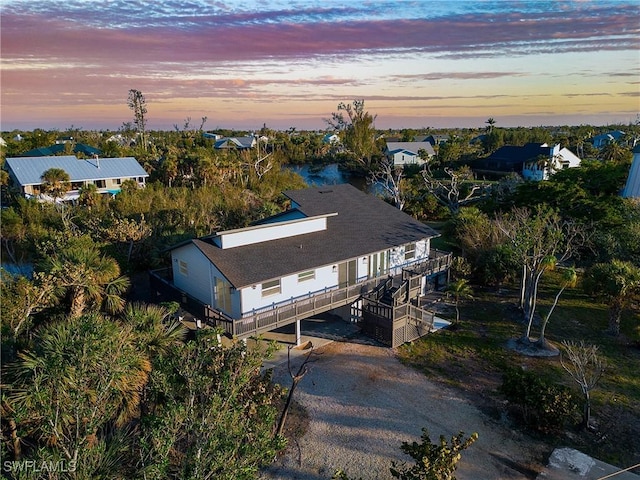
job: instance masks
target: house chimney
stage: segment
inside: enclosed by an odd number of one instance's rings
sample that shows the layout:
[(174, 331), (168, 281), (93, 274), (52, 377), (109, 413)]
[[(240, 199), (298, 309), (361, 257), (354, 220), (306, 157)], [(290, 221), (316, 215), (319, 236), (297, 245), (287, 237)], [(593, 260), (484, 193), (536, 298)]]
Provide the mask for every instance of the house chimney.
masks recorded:
[(94, 157), (96, 161), (96, 166), (99, 170), (100, 167), (99, 160), (99, 155), (97, 154), (95, 154)]

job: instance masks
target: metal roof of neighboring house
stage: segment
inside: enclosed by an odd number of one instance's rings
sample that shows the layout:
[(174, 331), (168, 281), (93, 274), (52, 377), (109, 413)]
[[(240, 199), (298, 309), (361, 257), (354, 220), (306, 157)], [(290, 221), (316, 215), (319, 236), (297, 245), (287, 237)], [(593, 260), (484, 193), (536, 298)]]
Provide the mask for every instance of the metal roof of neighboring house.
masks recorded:
[[(375, 196), (367, 194), (348, 184), (330, 186), (283, 192), (296, 204), (297, 209), (308, 217), (336, 213), (338, 214), (327, 218), (327, 230), (232, 248), (222, 249), (212, 243), (211, 236), (192, 240), (193, 244), (218, 268), (234, 287), (240, 288), (291, 274), (341, 262), (427, 238), (439, 236), (437, 232)], [(172, 248), (184, 247), (183, 243)]]
[(431, 156), (435, 155), (435, 152), (431, 143), (427, 142), (387, 142), (387, 151), (391, 153), (402, 151), (406, 151), (417, 155), (420, 150), (424, 150)]
[[(52, 156), (59, 153), (64, 152), (66, 147), (64, 143), (59, 143), (46, 147), (39, 147), (20, 154), (21, 157)], [(87, 145), (78, 143), (74, 145), (73, 150), (74, 153), (80, 153), (91, 156), (96, 155), (102, 155), (102, 150)]]
[(233, 148), (244, 149), (248, 149), (253, 147), (257, 139), (253, 136), (244, 136), (242, 137), (227, 137), (217, 140), (214, 145), (214, 149)]
[(134, 157), (87, 159), (79, 159), (74, 156), (51, 156), (49, 157), (15, 157), (6, 159), (6, 166), (21, 185), (38, 185), (42, 183), (41, 177), (44, 172), (51, 168), (60, 168), (67, 172), (72, 182), (116, 178), (139, 177), (148, 177), (147, 173)]
[(501, 147), (490, 155), (487, 160), (497, 161), (506, 164), (520, 163), (530, 161), (542, 155), (549, 158), (552, 148), (546, 144), (542, 143), (529, 143), (522, 146), (515, 146), (509, 145)]

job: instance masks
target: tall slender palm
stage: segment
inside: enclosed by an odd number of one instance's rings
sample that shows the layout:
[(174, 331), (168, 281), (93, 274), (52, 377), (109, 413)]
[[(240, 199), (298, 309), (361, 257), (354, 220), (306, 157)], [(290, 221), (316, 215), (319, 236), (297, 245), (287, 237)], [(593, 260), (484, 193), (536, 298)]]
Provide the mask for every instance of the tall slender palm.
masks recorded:
[(453, 294), (455, 302), (456, 320), (456, 324), (458, 324), (460, 320), (459, 303), (461, 299), (468, 298), (472, 298), (472, 289), (468, 283), (468, 280), (464, 279), (460, 279), (456, 281), (449, 284), (446, 290), (449, 293)]
[(75, 318), (83, 314), (89, 304), (98, 307), (104, 306), (105, 310), (110, 313), (121, 311), (124, 307), (125, 302), (121, 296), (129, 286), (128, 278), (120, 275), (120, 268), (117, 262), (112, 258), (101, 254), (95, 245), (87, 245), (73, 244), (47, 257), (41, 264), (42, 269), (53, 276), (56, 280), (61, 294), (68, 294), (70, 298), (70, 315)]
[(566, 288), (575, 287), (578, 279), (576, 269), (572, 267), (563, 270), (560, 286), (561, 287), (555, 297), (552, 305), (548, 313), (544, 315), (541, 327), (540, 335), (537, 341), (537, 345), (544, 347), (546, 344), (545, 331), (550, 317), (558, 303), (559, 298)]

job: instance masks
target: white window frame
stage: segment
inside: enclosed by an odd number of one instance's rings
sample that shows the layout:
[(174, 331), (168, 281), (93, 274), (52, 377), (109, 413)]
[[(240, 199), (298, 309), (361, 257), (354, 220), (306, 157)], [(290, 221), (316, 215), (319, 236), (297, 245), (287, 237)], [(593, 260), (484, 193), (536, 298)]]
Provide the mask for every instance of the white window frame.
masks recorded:
[(281, 284), (280, 279), (275, 279), (277, 280), (273, 280), (266, 282), (262, 283), (261, 287), (262, 293), (262, 297), (270, 296), (281, 293)]
[(416, 258), (416, 243), (412, 243), (405, 246), (404, 257), (405, 260), (410, 260)]
[(188, 263), (185, 261), (180, 259), (178, 260), (179, 270), (180, 274), (186, 277), (188, 277)]
[(315, 279), (315, 270), (309, 270), (311, 271), (302, 272), (298, 274), (298, 283)]

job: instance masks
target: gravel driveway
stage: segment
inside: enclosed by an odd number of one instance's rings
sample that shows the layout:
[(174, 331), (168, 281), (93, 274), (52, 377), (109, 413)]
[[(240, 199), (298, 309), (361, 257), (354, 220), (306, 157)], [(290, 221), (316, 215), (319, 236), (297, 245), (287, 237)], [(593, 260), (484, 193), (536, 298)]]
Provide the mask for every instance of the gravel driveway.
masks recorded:
[[(307, 409), (310, 422), (306, 434), (296, 443), (290, 444), (286, 452), (262, 475), (263, 479), (330, 479), (336, 470), (343, 469), (351, 478), (374, 479), (390, 479), (389, 467), (392, 461), (408, 461), (399, 448), (402, 442), (419, 440), (423, 426), (428, 428), (432, 440), (437, 440), (441, 434), (449, 438), (461, 430), (467, 433), (478, 432), (479, 438), (463, 455), (456, 474), (459, 480), (500, 479), (534, 479), (549, 448), (525, 438), (515, 431), (485, 415), (455, 391), (429, 381), (421, 374), (399, 362), (391, 349), (355, 343), (335, 342), (316, 350), (309, 371), (297, 387), (294, 398)], [(275, 380), (288, 387), (291, 381), (283, 365), (274, 369)], [(300, 361), (299, 357), (292, 365), (295, 372)]]

